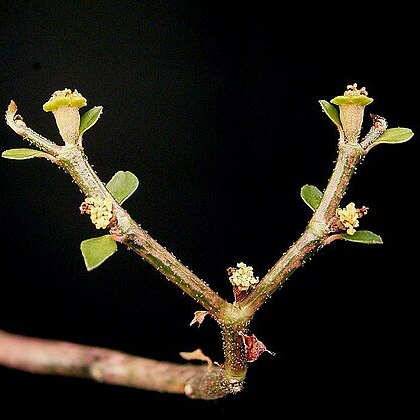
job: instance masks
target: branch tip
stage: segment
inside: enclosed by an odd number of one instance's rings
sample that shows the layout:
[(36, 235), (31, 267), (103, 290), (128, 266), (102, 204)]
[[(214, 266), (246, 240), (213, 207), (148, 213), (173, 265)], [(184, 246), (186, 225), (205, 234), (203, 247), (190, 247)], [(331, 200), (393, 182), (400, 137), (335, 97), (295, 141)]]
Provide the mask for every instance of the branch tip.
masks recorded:
[(17, 109), (17, 107), (16, 103), (12, 100), (11, 100), (7, 110), (8, 113), (16, 113)]

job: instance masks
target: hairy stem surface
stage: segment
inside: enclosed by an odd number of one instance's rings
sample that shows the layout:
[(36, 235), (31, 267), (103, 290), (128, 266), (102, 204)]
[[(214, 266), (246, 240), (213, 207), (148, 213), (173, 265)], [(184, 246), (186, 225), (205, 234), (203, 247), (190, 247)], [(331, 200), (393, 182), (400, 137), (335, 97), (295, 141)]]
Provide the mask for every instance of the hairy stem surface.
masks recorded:
[(347, 187), (355, 168), (364, 155), (364, 151), (357, 145), (345, 144), (340, 146), (337, 161), (331, 177), (319, 206), (310, 221), (305, 231), (300, 237), (277, 262), (249, 295), (244, 300), (241, 304), (242, 308), (247, 309), (249, 313), (254, 314), (258, 309), (291, 275), (291, 274), (305, 262), (311, 254), (321, 246), (329, 242), (325, 240), (327, 239), (330, 232), (330, 224), (346, 191)]

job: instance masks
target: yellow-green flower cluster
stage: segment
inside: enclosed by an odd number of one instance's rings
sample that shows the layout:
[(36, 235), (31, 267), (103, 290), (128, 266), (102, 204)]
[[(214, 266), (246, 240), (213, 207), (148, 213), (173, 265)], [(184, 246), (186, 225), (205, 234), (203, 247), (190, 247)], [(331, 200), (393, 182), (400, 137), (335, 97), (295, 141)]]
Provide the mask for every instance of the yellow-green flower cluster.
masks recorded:
[(113, 201), (112, 197), (108, 196), (104, 199), (97, 197), (87, 197), (85, 203), (89, 206), (89, 210), (87, 212), (90, 216), (92, 222), (97, 229), (105, 229), (109, 224), (113, 215), (112, 212), (112, 207)]
[(352, 235), (356, 232), (356, 228), (360, 225), (359, 224), (360, 213), (353, 202), (351, 202), (343, 209), (339, 208), (337, 211), (337, 214), (341, 222), (347, 230), (346, 229), (347, 234)]
[(259, 281), (258, 277), (254, 277), (253, 271), (253, 267), (247, 265), (242, 262), (237, 264), (237, 268), (233, 268), (229, 269), (230, 275), (229, 279), (232, 285), (237, 287), (240, 291), (245, 291), (257, 284)]

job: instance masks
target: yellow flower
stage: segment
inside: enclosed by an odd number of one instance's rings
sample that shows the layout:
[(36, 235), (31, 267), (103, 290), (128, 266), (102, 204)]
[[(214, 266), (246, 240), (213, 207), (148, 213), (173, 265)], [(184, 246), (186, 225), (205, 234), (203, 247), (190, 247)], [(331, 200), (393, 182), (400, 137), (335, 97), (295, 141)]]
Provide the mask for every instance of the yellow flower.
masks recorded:
[(112, 212), (112, 207), (113, 201), (112, 197), (108, 196), (104, 199), (97, 197), (86, 197), (85, 203), (89, 206), (85, 213), (91, 214), (90, 215), (91, 220), (97, 229), (105, 229), (109, 224), (113, 215)]
[(247, 265), (242, 262), (237, 264), (237, 268), (230, 268), (228, 271), (230, 275), (229, 279), (232, 285), (237, 287), (240, 291), (245, 291), (257, 284), (259, 281), (258, 277), (254, 277), (253, 271), (253, 267)]
[(337, 214), (341, 222), (347, 230), (347, 234), (352, 235), (356, 232), (356, 229), (359, 225), (360, 211), (358, 210), (353, 202), (351, 202), (343, 209), (339, 208), (337, 211)]

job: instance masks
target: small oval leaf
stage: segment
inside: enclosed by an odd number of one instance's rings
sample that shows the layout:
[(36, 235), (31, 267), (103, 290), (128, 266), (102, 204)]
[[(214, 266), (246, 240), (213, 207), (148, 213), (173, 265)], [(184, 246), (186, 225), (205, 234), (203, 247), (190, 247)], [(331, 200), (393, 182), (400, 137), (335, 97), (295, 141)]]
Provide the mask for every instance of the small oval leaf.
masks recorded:
[(409, 140), (413, 137), (414, 133), (411, 129), (398, 127), (399, 128), (392, 128), (385, 130), (383, 134), (380, 136), (378, 138), (372, 145), (376, 145), (380, 143), (387, 143), (396, 144), (405, 142)]
[(341, 238), (347, 241), (362, 243), (367, 244), (383, 244), (383, 240), (382, 239), (379, 235), (377, 235), (370, 231), (364, 230), (360, 230), (362, 231), (357, 231), (352, 235), (347, 234), (343, 234), (342, 233)]
[(320, 106), (321, 104), (322, 109), (331, 120), (338, 128), (341, 132), (342, 128), (339, 113), (336, 107), (329, 102), (325, 100), (319, 100)]
[(2, 153), (2, 157), (9, 159), (19, 160), (32, 159), (30, 158), (41, 157), (46, 157), (47, 155), (46, 153), (38, 150), (26, 148), (17, 148), (15, 149), (11, 149), (7, 150)]
[(130, 171), (118, 171), (107, 184), (106, 187), (113, 196), (118, 203), (121, 204), (133, 194), (137, 188), (139, 184), (138, 178)]
[(306, 204), (314, 211), (318, 208), (323, 196), (323, 193), (316, 187), (312, 185), (307, 184), (301, 188), (301, 194), (300, 192), (301, 197)]
[(83, 115), (81, 118), (79, 129), (79, 134), (81, 135), (89, 129), (94, 125), (95, 125), (98, 120), (102, 114), (103, 108), (102, 106), (96, 106), (89, 110), (85, 113)]
[(89, 239), (82, 241), (80, 247), (85, 264), (88, 271), (90, 271), (96, 268), (101, 265), (104, 261), (114, 254), (117, 250), (117, 246), (116, 242), (112, 239), (110, 235), (105, 235), (103, 236)]

